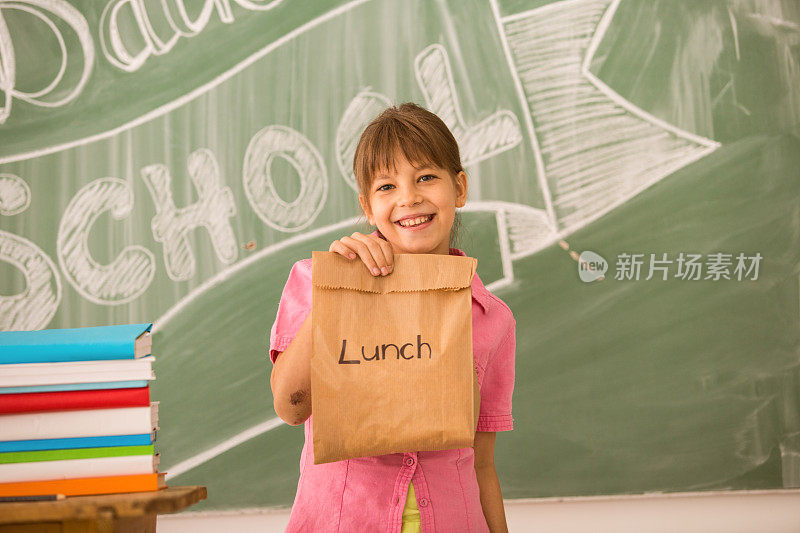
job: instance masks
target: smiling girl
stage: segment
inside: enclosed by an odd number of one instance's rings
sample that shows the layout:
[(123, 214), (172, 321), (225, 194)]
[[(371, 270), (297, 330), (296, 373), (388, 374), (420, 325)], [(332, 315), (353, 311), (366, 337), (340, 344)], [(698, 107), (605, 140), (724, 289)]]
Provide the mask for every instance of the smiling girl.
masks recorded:
[[(481, 397), (480, 410), (473, 448), (397, 453), (315, 465), (313, 455), (313, 417), (311, 412), (310, 361), (311, 258), (296, 262), (289, 275), (270, 334), (271, 383), (276, 413), (290, 425), (305, 424), (305, 439), (300, 462), (301, 473), (287, 531), (388, 531), (405, 533), (415, 531), (507, 531), (501, 491), (494, 463), (495, 432), (512, 430), (511, 402), (514, 383), (515, 321), (509, 307), (486, 289), (476, 273), (471, 284), (473, 352)], [(453, 135), (439, 117), (411, 102), (385, 110), (363, 132), (353, 158), (362, 212), (377, 230), (370, 234), (355, 233), (334, 241), (328, 250), (352, 260), (360, 259), (374, 276), (391, 276), (394, 254), (403, 253), (466, 255), (453, 245), (457, 236), (458, 216), (456, 208), (465, 206), (468, 180), (461, 165), (458, 147)], [(379, 323), (380, 317), (362, 317)]]

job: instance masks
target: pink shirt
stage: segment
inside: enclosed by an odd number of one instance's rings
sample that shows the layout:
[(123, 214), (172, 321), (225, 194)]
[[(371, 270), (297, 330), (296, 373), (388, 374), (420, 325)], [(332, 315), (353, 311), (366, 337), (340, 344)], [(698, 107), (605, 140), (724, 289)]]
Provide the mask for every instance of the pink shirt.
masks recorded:
[[(304, 422), (305, 440), (300, 461), (300, 477), (287, 532), (400, 532), (403, 510), (409, 485), (413, 480), (423, 533), (444, 532), (488, 532), (479, 497), (479, 488), (474, 467), (474, 451), (472, 447), (451, 450), (396, 453), (315, 465), (313, 457), (313, 414)], [(509, 307), (486, 289), (476, 273), (472, 282), (472, 315), (473, 351), (481, 396), (480, 410), (477, 431), (495, 432), (513, 430), (512, 408), (515, 356), (515, 320)], [(271, 329), (269, 354), (272, 362), (289, 346), (311, 309), (311, 259), (304, 259), (293, 264), (280, 301), (276, 319)], [(450, 248), (450, 255), (466, 255), (461, 250)]]

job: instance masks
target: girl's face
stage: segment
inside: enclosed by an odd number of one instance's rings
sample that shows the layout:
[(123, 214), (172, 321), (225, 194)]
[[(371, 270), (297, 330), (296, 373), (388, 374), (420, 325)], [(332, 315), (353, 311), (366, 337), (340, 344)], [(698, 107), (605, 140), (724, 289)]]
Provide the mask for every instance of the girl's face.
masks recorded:
[[(467, 191), (466, 173), (460, 172), (454, 179), (449, 171), (430, 165), (418, 170), (400, 154), (396, 158), (396, 169), (377, 172), (369, 191), (369, 206), (364, 195), (359, 195), (359, 201), (371, 225), (377, 226), (381, 233), (391, 244), (395, 253), (411, 253), (448, 254), (450, 235), (456, 208), (465, 206)], [(403, 226), (414, 219), (423, 217), (429, 219), (414, 226)]]

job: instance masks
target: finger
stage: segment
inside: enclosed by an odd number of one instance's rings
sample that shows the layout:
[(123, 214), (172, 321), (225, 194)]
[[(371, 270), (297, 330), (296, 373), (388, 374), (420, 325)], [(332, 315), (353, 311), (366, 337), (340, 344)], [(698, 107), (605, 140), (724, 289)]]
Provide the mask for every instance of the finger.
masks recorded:
[(374, 247), (378, 256), (383, 260), (383, 253), (378, 253), (379, 249), (377, 244), (369, 242), (363, 234), (356, 232), (350, 237), (343, 237), (341, 241), (356, 252), (372, 274), (377, 275), (381, 275), (380, 267), (376, 260), (375, 256), (372, 249)]
[(373, 239), (379, 246), (383, 254), (386, 267), (387, 270), (387, 274), (392, 272), (393, 268), (394, 260), (394, 253), (392, 245), (387, 241), (376, 236), (368, 236)]
[(380, 271), (380, 275), (388, 275), (391, 270), (390, 268), (393, 264), (393, 255), (391, 245), (385, 240), (373, 235), (368, 235), (358, 234), (355, 238), (367, 244)]
[(333, 252), (343, 256), (344, 257), (351, 260), (356, 258), (357, 254), (339, 240), (335, 240), (331, 245), (328, 252)]

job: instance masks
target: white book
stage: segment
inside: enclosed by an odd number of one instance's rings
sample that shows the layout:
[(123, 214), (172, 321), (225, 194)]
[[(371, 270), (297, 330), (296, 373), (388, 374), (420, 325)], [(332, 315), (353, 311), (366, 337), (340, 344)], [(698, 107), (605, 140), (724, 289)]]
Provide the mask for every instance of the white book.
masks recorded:
[(64, 438), (124, 435), (151, 433), (158, 428), (158, 402), (154, 402), (148, 407), (134, 407), (14, 414), (0, 415), (0, 441), (7, 441)]
[(0, 483), (53, 480), (124, 475), (151, 474), (157, 472), (159, 455), (135, 455), (133, 456), (105, 457), (95, 458), (0, 464)]
[(153, 356), (136, 359), (37, 363), (3, 364), (0, 370), (0, 387), (31, 386), (81, 383), (152, 380), (154, 376), (152, 368)]

